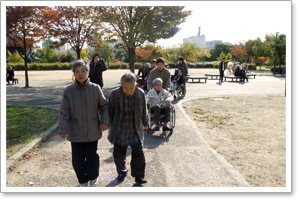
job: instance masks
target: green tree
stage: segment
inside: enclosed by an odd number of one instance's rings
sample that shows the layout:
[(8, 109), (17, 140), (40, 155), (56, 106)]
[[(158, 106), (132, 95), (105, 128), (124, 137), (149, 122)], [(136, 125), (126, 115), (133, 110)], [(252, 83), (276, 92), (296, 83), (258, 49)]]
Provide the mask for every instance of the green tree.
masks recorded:
[(206, 46), (202, 46), (201, 48), (200, 46), (200, 51), (198, 51), (197, 56), (199, 59), (200, 60), (204, 61), (203, 62), (203, 66), (204, 66), (205, 60), (205, 58), (210, 58), (211, 56), (210, 52), (208, 51)]
[(179, 57), (183, 57), (186, 61), (190, 62), (194, 61), (197, 57), (197, 52), (201, 51), (199, 50), (201, 49), (197, 48), (195, 43), (192, 43), (186, 42), (182, 44), (179, 44), (178, 51), (178, 55), (177, 62)]
[(57, 62), (58, 60), (58, 59), (54, 51), (55, 50), (49, 47), (51, 46), (47, 45), (43, 50), (44, 54), (43, 52), (43, 57), (41, 57), (41, 62), (44, 63), (50, 63)]
[(226, 54), (230, 52), (230, 47), (231, 49), (232, 45), (222, 43), (220, 44), (216, 44), (214, 48), (210, 49), (211, 58), (210, 56), (209, 60), (211, 61), (215, 61), (221, 53), (222, 51), (225, 55)]
[(114, 56), (114, 48), (107, 43), (103, 43), (101, 46), (100, 51), (100, 55), (104, 60), (104, 61), (108, 63), (108, 67), (109, 67), (109, 63), (113, 60)]
[(87, 49), (81, 49), (80, 56), (80, 58), (86, 60), (84, 59), (88, 59), (88, 54)]
[(257, 39), (253, 41), (253, 44), (252, 49), (253, 55), (255, 59), (256, 65), (260, 65), (263, 64), (259, 61), (261, 60), (260, 58), (265, 56), (265, 52), (263, 43), (260, 38), (257, 38)]
[(129, 62), (129, 58), (127, 50), (128, 49), (120, 48), (117, 52), (115, 56), (115, 58), (119, 58), (121, 61), (124, 56), (124, 62)]
[(277, 47), (276, 51), (279, 61), (279, 63), (280, 67), (285, 64), (286, 56), (286, 35), (284, 34), (280, 34), (277, 39), (277, 44), (275, 41), (275, 48)]
[(127, 49), (129, 56), (130, 70), (134, 73), (135, 51), (138, 46), (139, 47), (146, 42), (155, 43), (159, 39), (166, 39), (171, 37), (175, 35), (179, 30), (178, 26), (185, 21), (186, 17), (190, 15), (192, 11), (184, 11), (184, 6), (117, 6), (113, 7), (98, 7), (100, 15), (102, 16), (102, 19), (110, 25), (110, 29), (115, 31), (123, 42)]
[(76, 59), (75, 58), (70, 51), (58, 52), (60, 51), (55, 51), (55, 54), (59, 62), (65, 63), (66, 62), (72, 62)]
[(16, 50), (13, 54), (9, 51), (8, 50), (8, 55), (9, 63), (24, 63), (24, 59), (20, 56), (18, 52)]
[(175, 64), (178, 62), (178, 58), (180, 57), (179, 50), (178, 46), (177, 45), (173, 45), (173, 46), (162, 50), (162, 56), (167, 62), (171, 62)]
[(226, 60), (226, 54), (222, 51), (218, 57), (218, 61), (221, 61), (224, 57)]
[(231, 53), (227, 53), (226, 58), (227, 61), (231, 61), (232, 59), (232, 54)]

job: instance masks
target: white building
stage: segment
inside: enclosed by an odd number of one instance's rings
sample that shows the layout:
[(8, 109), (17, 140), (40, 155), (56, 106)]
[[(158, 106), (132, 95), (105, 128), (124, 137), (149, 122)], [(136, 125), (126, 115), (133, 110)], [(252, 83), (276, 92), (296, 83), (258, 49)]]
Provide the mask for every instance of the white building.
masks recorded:
[(196, 44), (196, 47), (201, 48), (199, 47), (205, 46), (205, 35), (200, 35), (200, 27), (198, 28), (198, 32), (197, 36), (193, 36), (188, 38), (184, 38), (183, 40), (183, 44), (184, 43), (188, 42)]
[(209, 50), (215, 47), (216, 44), (218, 44), (222, 43), (222, 40), (212, 40), (214, 41), (209, 41), (205, 42), (205, 44), (208, 48), (206, 49)]

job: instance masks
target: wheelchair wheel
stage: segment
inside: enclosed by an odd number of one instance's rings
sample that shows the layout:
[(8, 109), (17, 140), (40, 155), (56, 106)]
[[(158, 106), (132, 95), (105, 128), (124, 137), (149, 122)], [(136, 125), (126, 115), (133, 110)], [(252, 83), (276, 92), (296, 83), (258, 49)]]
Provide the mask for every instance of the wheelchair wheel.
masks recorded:
[(176, 116), (175, 108), (173, 105), (171, 108), (171, 114), (170, 123), (171, 121), (170, 127), (171, 129), (175, 128)]

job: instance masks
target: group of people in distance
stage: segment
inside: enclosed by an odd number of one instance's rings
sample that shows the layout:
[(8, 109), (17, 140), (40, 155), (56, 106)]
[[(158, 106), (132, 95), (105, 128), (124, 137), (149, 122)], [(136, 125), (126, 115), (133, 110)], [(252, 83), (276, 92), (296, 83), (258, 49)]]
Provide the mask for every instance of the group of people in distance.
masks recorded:
[[(233, 68), (229, 70), (233, 70), (232, 71), (232, 72), (230, 71), (230, 74), (234, 74), (234, 76), (240, 77), (240, 81), (244, 82), (246, 79), (248, 83), (248, 76), (247, 78), (246, 73), (245, 66), (241, 65), (242, 66), (238, 65)], [(220, 78), (218, 79), (222, 82), (223, 82), (224, 74), (225, 69), (226, 69), (225, 65), (226, 61), (225, 63), (225, 58), (223, 58), (219, 65)]]
[[(114, 162), (117, 170), (117, 181), (123, 182), (128, 172), (126, 165), (126, 152), (129, 145), (132, 149), (131, 167), (131, 176), (135, 177), (135, 182), (138, 184), (148, 183), (145, 177), (145, 168), (146, 164), (143, 150), (144, 134), (144, 130), (148, 130), (148, 121), (147, 104), (154, 105), (150, 108), (154, 114), (155, 130), (160, 130), (159, 119), (160, 113), (165, 112), (165, 116), (163, 126), (164, 131), (168, 130), (167, 125), (170, 111), (168, 107), (172, 100), (172, 96), (169, 92), (171, 85), (170, 73), (164, 66), (164, 59), (160, 58), (153, 60), (151, 69), (147, 68), (145, 64), (140, 68), (138, 74), (142, 74), (143, 83), (147, 82), (146, 87), (149, 90), (145, 96), (144, 88), (138, 88), (136, 82), (137, 78), (135, 74), (129, 71), (120, 78), (121, 86), (111, 92), (107, 101), (102, 91), (103, 83), (103, 79), (102, 74), (107, 68), (103, 59), (98, 55), (94, 55), (91, 65), (82, 60), (78, 60), (73, 64), (72, 71), (75, 78), (74, 83), (65, 88), (63, 95), (60, 109), (58, 133), (62, 139), (66, 139), (71, 142), (72, 156), (72, 164), (78, 180), (80, 187), (94, 187), (98, 184), (99, 170), (100, 166), (99, 161), (100, 157), (97, 153), (98, 140), (102, 137), (102, 132), (108, 130), (108, 139), (114, 148), (113, 153)], [(187, 66), (183, 66), (178, 76), (187, 75)]]

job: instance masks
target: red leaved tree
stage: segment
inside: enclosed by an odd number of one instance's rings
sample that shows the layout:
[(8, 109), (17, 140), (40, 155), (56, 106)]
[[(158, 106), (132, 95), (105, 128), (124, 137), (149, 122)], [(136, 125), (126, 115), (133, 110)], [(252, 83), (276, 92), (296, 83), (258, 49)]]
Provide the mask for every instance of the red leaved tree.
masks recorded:
[(140, 48), (142, 49), (136, 49), (137, 60), (140, 61), (144, 59), (148, 59), (152, 54), (152, 50), (147, 50)]
[(18, 50), (19, 55), (24, 59), (25, 63), (25, 87), (29, 87), (28, 68), (27, 64), (31, 54), (32, 50), (37, 47), (36, 44), (46, 37), (47, 29), (47, 23), (52, 20), (47, 18), (53, 14), (48, 9), (48, 7), (28, 6), (7, 6), (6, 9), (6, 35), (9, 43), (14, 45), (16, 47), (21, 47), (21, 50)]

